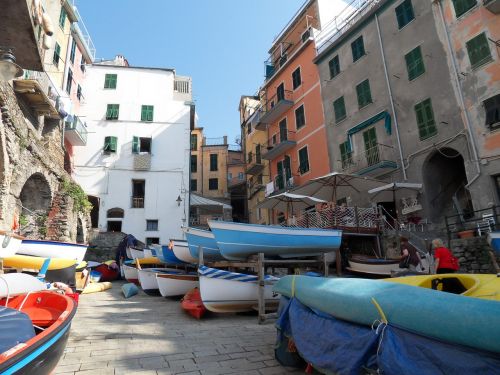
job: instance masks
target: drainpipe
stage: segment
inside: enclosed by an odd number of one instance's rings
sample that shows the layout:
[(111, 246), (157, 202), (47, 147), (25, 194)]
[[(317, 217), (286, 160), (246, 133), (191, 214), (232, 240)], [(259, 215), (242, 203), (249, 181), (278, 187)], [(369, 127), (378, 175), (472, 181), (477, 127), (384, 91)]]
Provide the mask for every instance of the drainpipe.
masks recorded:
[(380, 30), (378, 16), (375, 12), (375, 17), (377, 29), (378, 38), (380, 46), (381, 52), (382, 61), (384, 69), (384, 73), (389, 95), (390, 104), (394, 119), (394, 125), (401, 163), (404, 181), (408, 180), (407, 179), (406, 169), (405, 167), (402, 148), (397, 117), (393, 99), (392, 92), (387, 69), (385, 57), (381, 35)]
[(448, 29), (446, 24), (442, 7), (441, 0), (436, 0), (435, 2), (438, 6), (440, 18), (444, 31), (446, 39), (448, 52), (451, 58), (453, 71), (453, 75), (458, 94), (459, 99), (459, 103), (464, 116), (465, 122), (465, 126), (469, 136), (469, 142), (471, 145), (473, 156), (474, 157), (477, 170), (477, 173), (470, 181), (465, 187), (467, 189), (480, 177), (481, 173), (481, 169), (479, 161), (479, 156), (476, 148), (475, 139), (474, 135), (472, 131), (472, 126), (470, 122), (469, 115), (465, 107), (465, 104), (458, 75), (458, 69), (456, 60), (453, 51)]

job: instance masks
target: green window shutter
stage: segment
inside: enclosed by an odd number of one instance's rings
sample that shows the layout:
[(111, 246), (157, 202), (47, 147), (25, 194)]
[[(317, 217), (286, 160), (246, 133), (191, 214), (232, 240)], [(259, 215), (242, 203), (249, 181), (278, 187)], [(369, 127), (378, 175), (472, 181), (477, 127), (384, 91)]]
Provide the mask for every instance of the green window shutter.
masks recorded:
[(72, 42), (70, 56), (70, 60), (73, 65), (75, 60), (76, 46), (76, 42), (73, 38)]
[(335, 122), (337, 123), (341, 121), (346, 118), (346, 111), (344, 97), (342, 96), (333, 102), (335, 118)]
[(107, 105), (106, 118), (108, 120), (117, 120), (119, 117), (119, 104), (109, 104)]
[(365, 55), (365, 52), (363, 38), (362, 36), (358, 37), (355, 41), (351, 43), (353, 62), (357, 61), (360, 58), (364, 55)]
[(304, 105), (302, 105), (296, 109), (295, 112), (296, 125), (296, 129), (299, 129), (305, 125), (305, 116)]
[(452, 0), (455, 9), (455, 13), (457, 18), (459, 17), (477, 4), (477, 0)]
[(154, 107), (152, 106), (146, 105), (142, 105), (141, 114), (141, 121), (153, 121), (153, 115)]
[(418, 128), (419, 130), (419, 136), (420, 140), (426, 139), (436, 134), (437, 134), (437, 130), (434, 118), (432, 106), (431, 99), (427, 99), (415, 105), (415, 110)]
[(415, 18), (412, 5), (411, 0), (404, 0), (400, 5), (395, 8), (395, 11), (399, 29), (403, 28), (406, 25)]
[(197, 136), (196, 134), (192, 134), (191, 137), (191, 150), (197, 150)]
[(363, 137), (365, 149), (365, 155), (367, 163), (370, 166), (375, 164), (380, 161), (378, 149), (378, 144), (377, 140), (376, 131), (374, 126), (363, 133)]
[(54, 49), (53, 62), (56, 67), (58, 67), (60, 58), (60, 46), (56, 41)]
[(352, 154), (349, 148), (348, 141), (347, 141), (345, 142), (344, 142), (339, 145), (341, 157), (342, 169), (348, 168), (348, 167), (352, 165)]
[(66, 16), (67, 16), (66, 11), (63, 6), (61, 9), (59, 21), (59, 24), (61, 28), (64, 28), (65, 24)]
[(133, 136), (132, 145), (132, 153), (139, 153), (140, 149), (140, 141), (139, 137)]
[(105, 77), (104, 88), (109, 89), (116, 89), (117, 83), (117, 74), (106, 74)]
[(111, 136), (107, 136), (104, 140), (104, 145), (103, 150), (106, 152), (116, 152), (117, 150), (117, 137)]
[(340, 66), (339, 57), (338, 55), (329, 61), (330, 80), (336, 76), (340, 73)]
[(303, 174), (309, 171), (309, 167), (308, 154), (307, 147), (305, 147), (299, 150), (299, 171), (302, 175)]
[(285, 173), (285, 177), (287, 181), (292, 177), (291, 168), (291, 161), (290, 156), (286, 155), (283, 161), (283, 166)]
[(470, 61), (472, 67), (475, 68), (491, 60), (492, 60), (490, 49), (488, 44), (488, 40), (484, 32), (483, 33), (468, 41), (466, 45)]
[(425, 72), (425, 68), (422, 55), (420, 46), (414, 49), (405, 55), (405, 59), (407, 67), (408, 74), (408, 78), (410, 81), (416, 78)]
[(361, 108), (372, 102), (371, 92), (369, 82), (369, 80), (367, 79), (356, 86), (357, 97), (358, 101), (359, 108)]

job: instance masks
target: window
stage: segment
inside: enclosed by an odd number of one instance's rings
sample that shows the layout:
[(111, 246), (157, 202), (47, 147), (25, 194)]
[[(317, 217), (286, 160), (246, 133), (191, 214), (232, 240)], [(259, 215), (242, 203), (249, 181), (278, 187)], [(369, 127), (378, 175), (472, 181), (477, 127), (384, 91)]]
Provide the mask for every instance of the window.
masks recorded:
[(405, 55), (405, 59), (408, 73), (408, 78), (410, 81), (416, 78), (425, 72), (425, 68), (423, 60), (420, 46), (414, 49)]
[(470, 9), (476, 5), (477, 1), (478, 0), (452, 0), (455, 9), (455, 13), (457, 18), (468, 11)]
[(251, 123), (248, 123), (247, 126), (247, 134), (251, 134), (252, 130), (252, 128)]
[(378, 144), (375, 126), (369, 129), (363, 132), (363, 138), (365, 149), (365, 156), (368, 166), (376, 165), (380, 160)]
[(302, 83), (301, 78), (301, 71), (299, 66), (292, 74), (292, 85), (294, 90), (298, 88), (301, 84)]
[(191, 162), (190, 168), (192, 173), (196, 173), (197, 171), (197, 155), (191, 155), (190, 164)]
[(107, 89), (116, 89), (117, 83), (117, 74), (106, 74), (105, 77), (104, 88)]
[(239, 181), (243, 181), (244, 179), (244, 174), (243, 172), (239, 172), (238, 175), (238, 179)]
[(346, 110), (344, 98), (343, 96), (334, 101), (333, 103), (335, 118), (335, 122), (338, 123), (345, 119), (346, 117)]
[(359, 59), (363, 56), (365, 55), (365, 50), (364, 48), (363, 37), (361, 36), (355, 40), (351, 45), (353, 59), (353, 63)]
[(112, 136), (108, 136), (104, 138), (104, 144), (103, 151), (106, 153), (116, 153), (117, 151), (117, 137)]
[(149, 122), (153, 121), (153, 118), (154, 106), (150, 105), (142, 105), (141, 114), (141, 121), (149, 121)]
[(339, 145), (340, 149), (341, 159), (341, 163), (342, 169), (346, 169), (349, 167), (353, 164), (352, 157), (352, 153), (349, 146), (349, 141), (345, 141)]
[(218, 169), (218, 155), (216, 154), (210, 154), (210, 171), (217, 171)]
[(305, 124), (305, 116), (304, 105), (302, 105), (296, 109), (295, 112), (296, 125), (296, 129), (302, 128)]
[(280, 143), (288, 140), (287, 123), (286, 117), (279, 122), (279, 129), (280, 139)]
[(82, 98), (82, 89), (80, 85), (78, 83), (77, 88), (77, 98), (80, 102)]
[(73, 65), (75, 61), (76, 46), (76, 42), (73, 38), (72, 42), (70, 54), (70, 60)]
[(431, 99), (429, 98), (415, 105), (415, 110), (419, 133), (420, 140), (426, 139), (438, 133), (435, 123), (433, 111), (432, 106)]
[(146, 231), (158, 231), (158, 220), (146, 220)]
[(466, 43), (466, 47), (472, 68), (475, 68), (491, 60), (492, 60), (490, 49), (488, 44), (488, 40), (484, 32), (483, 33), (470, 40)]
[(119, 104), (108, 104), (107, 107), (106, 116), (106, 120), (117, 120), (119, 117)]
[(303, 174), (309, 171), (308, 151), (307, 146), (299, 150), (299, 173), (302, 174)]
[(395, 8), (395, 11), (397, 19), (399, 29), (401, 29), (415, 18), (412, 5), (411, 0), (404, 0), (400, 5)]
[(61, 9), (59, 21), (59, 24), (61, 28), (64, 28), (67, 15), (66, 11), (64, 7), (61, 8)]
[(340, 73), (340, 66), (339, 57), (338, 55), (329, 61), (329, 65), (330, 79), (334, 78), (336, 76)]
[(144, 208), (145, 188), (145, 180), (132, 180), (132, 208)]
[(149, 246), (153, 245), (154, 244), (160, 244), (160, 238), (154, 237), (147, 237), (146, 240), (146, 245)]
[(191, 179), (190, 182), (190, 190), (193, 191), (197, 191), (197, 179)]
[(371, 91), (370, 89), (369, 80), (367, 79), (356, 86), (357, 97), (358, 101), (359, 108), (361, 108), (371, 103), (372, 103)]
[(284, 83), (281, 83), (277, 88), (277, 92), (276, 97), (277, 95), (277, 100), (278, 102), (282, 100), (284, 100), (285, 96)]
[(274, 146), (277, 142), (277, 134), (273, 134), (272, 139), (272, 143)]
[(66, 92), (69, 94), (71, 94), (71, 90), (73, 81), (73, 74), (71, 69), (69, 68), (68, 67), (68, 72), (66, 86)]
[(218, 179), (216, 178), (210, 178), (209, 181), (209, 190), (218, 190)]
[(191, 137), (190, 141), (191, 145), (191, 150), (197, 150), (197, 140), (198, 138), (196, 134), (192, 134)]
[(108, 210), (107, 211), (107, 218), (124, 218), (124, 210), (120, 208), (116, 207)]
[(121, 232), (122, 228), (122, 221), (108, 221), (107, 224), (107, 231), (110, 232)]
[(228, 175), (228, 179), (229, 181), (232, 180), (233, 177), (231, 172), (229, 172)]
[(487, 99), (483, 103), (486, 114), (486, 127), (487, 125), (491, 131), (500, 127), (500, 94), (499, 94)]
[(82, 73), (85, 73), (85, 60), (83, 56), (81, 57), (80, 68)]
[(142, 153), (151, 153), (151, 146), (152, 140), (151, 138), (143, 137), (138, 137), (134, 136), (133, 138), (132, 145), (132, 153), (137, 153), (135, 154)]
[(60, 66), (59, 65), (60, 55), (60, 50), (61, 50), (60, 46), (56, 41), (54, 49), (53, 62), (56, 67)]

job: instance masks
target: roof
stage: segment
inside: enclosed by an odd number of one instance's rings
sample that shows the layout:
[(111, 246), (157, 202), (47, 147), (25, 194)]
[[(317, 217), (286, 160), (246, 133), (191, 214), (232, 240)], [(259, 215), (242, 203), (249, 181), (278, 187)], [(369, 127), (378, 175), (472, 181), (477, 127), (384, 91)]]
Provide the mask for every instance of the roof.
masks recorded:
[(191, 193), (190, 196), (190, 206), (222, 206), (223, 210), (224, 209), (232, 210), (232, 206), (221, 202), (203, 197), (193, 193)]

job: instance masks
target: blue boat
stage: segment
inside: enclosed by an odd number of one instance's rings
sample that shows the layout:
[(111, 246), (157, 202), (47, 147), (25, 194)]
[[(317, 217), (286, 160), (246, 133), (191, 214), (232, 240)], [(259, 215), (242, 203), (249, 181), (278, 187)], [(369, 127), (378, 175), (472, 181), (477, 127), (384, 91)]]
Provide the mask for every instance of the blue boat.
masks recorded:
[(250, 256), (259, 253), (263, 253), (267, 256), (279, 256), (283, 258), (288, 258), (308, 256), (314, 256), (334, 251), (339, 248), (341, 242), (342, 232), (338, 230), (321, 229), (313, 228), (295, 228), (276, 226), (270, 226), (219, 221), (209, 221), (209, 226), (214, 234), (217, 245), (223, 257), (230, 260), (245, 260)]
[(172, 249), (169, 249), (168, 245), (152, 245), (152, 248), (154, 252), (153, 255), (157, 257), (162, 263), (173, 265), (179, 265), (186, 264), (176, 257)]
[(205, 260), (222, 260), (223, 258), (217, 245), (217, 243), (214, 237), (214, 233), (210, 231), (200, 229), (196, 228), (189, 227), (183, 228), (184, 232), (185, 232), (189, 247), (189, 251), (192, 257), (199, 260), (199, 249), (201, 245), (203, 251), (203, 255)]
[(500, 231), (489, 232), (487, 239), (489, 244), (497, 255), (500, 255)]

